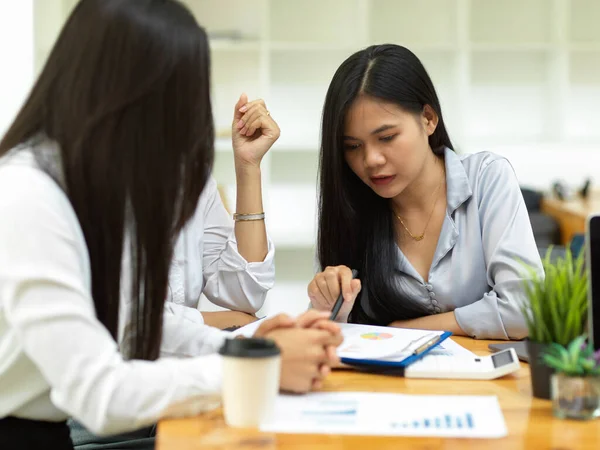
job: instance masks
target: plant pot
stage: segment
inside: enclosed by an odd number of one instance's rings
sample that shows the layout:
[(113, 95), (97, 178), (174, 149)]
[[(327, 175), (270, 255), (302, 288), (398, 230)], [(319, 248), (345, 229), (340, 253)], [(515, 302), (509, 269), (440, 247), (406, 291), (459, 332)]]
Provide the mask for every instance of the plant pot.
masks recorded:
[(549, 344), (545, 344), (531, 341), (527, 339), (526, 343), (531, 374), (531, 378), (532, 392), (534, 397), (544, 399), (551, 399), (551, 377), (554, 371), (545, 364), (542, 357)]
[(561, 373), (552, 375), (552, 387), (553, 415), (559, 418), (564, 418), (584, 420), (600, 417), (600, 377), (585, 377), (569, 376)]

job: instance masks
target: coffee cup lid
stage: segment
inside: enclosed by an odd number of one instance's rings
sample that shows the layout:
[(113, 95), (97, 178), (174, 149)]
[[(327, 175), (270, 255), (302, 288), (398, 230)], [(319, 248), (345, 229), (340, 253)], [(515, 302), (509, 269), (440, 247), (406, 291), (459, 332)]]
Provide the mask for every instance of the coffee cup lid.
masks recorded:
[(263, 358), (276, 356), (280, 354), (280, 350), (273, 340), (260, 338), (246, 338), (244, 339), (227, 339), (219, 351), (222, 356), (248, 358)]

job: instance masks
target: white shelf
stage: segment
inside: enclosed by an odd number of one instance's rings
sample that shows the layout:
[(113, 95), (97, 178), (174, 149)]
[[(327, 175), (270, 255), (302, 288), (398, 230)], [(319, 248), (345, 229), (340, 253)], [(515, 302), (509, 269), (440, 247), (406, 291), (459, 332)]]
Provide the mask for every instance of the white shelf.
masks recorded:
[[(270, 158), (271, 181), (274, 186), (281, 184), (301, 184), (310, 187), (315, 187), (317, 183), (317, 178), (318, 162), (319, 156), (318, 152), (302, 152), (271, 153)], [(313, 191), (310, 195), (314, 195)]]
[(227, 186), (227, 198), (232, 201), (235, 201), (236, 189), (235, 184), (236, 180), (235, 175), (233, 153), (219, 152), (215, 155), (215, 159), (213, 169), (213, 175), (217, 181), (218, 185)]
[[(250, 2), (235, 0), (184, 0), (184, 2), (190, 9), (200, 23), (207, 31), (209, 37), (218, 36), (231, 36), (239, 39), (252, 40), (256, 41), (260, 40), (264, 33), (265, 23), (265, 16), (256, 2)], [(259, 6), (264, 0), (258, 0)]]
[(232, 140), (231, 137), (223, 137), (221, 138), (217, 138), (215, 141), (215, 151), (220, 152), (233, 152), (232, 144)]
[(569, 94), (566, 106), (566, 133), (569, 137), (582, 140), (600, 140), (600, 115), (597, 110), (597, 106), (600, 102), (600, 51), (594, 52), (575, 52), (571, 54), (569, 65)]
[(279, 229), (269, 225), (269, 233), (273, 242), (277, 249), (296, 249), (300, 250), (314, 247), (316, 240), (316, 233), (311, 231), (302, 229), (295, 231), (286, 230), (279, 228)]
[(469, 20), (470, 36), (473, 43), (513, 44), (518, 45), (522, 42), (544, 44), (552, 43), (553, 38), (552, 32), (555, 28), (552, 14), (553, 10), (550, 0), (471, 0), (471, 7), (469, 11)]
[(211, 51), (221, 51), (228, 52), (226, 51), (237, 52), (257, 52), (261, 50), (261, 46), (260, 41), (229, 40), (227, 39), (210, 39), (210, 45)]
[(267, 294), (267, 298), (265, 304), (259, 313), (265, 315), (272, 315), (281, 313), (285, 313), (294, 316), (301, 314), (307, 311), (309, 304), (309, 300), (307, 292), (307, 287), (312, 277), (303, 282), (297, 281), (278, 280), (272, 290)]
[[(277, 154), (286, 153), (304, 153), (312, 155), (318, 153), (320, 145), (320, 140), (308, 141), (300, 141), (286, 142), (285, 139), (280, 138), (273, 146), (270, 150), (268, 154), (271, 155), (275, 153)], [(233, 151), (231, 137), (222, 137), (215, 140), (215, 151), (228, 153)]]
[(570, 0), (570, 10), (568, 27), (569, 29), (569, 39), (574, 43), (587, 43), (598, 44), (600, 41), (600, 28), (598, 25), (600, 22), (600, 3), (596, 0)]
[(249, 52), (239, 49), (230, 49), (229, 51), (212, 53), (211, 77), (212, 83), (211, 89), (212, 93), (211, 97), (216, 130), (230, 129), (233, 118), (234, 108), (241, 94), (245, 92), (251, 100), (263, 96), (264, 92), (261, 81), (261, 58), (259, 52)]
[[(273, 145), (268, 154), (278, 153), (276, 154), (285, 153), (299, 153), (314, 154), (318, 153), (320, 145), (320, 139), (315, 139), (311, 141), (303, 140), (299, 140), (293, 141), (289, 139), (281, 138)], [(233, 152), (231, 135), (227, 137), (218, 137), (215, 141), (215, 152)]]
[(316, 239), (316, 187), (305, 184), (278, 184), (271, 184), (267, 197), (267, 223), (270, 235), (277, 247), (286, 248), (309, 248), (315, 245)]
[(450, 47), (458, 42), (457, 19), (458, 13), (457, 0), (429, 0), (425, 1), (407, 0), (371, 0), (369, 14), (369, 42), (380, 43), (390, 42), (403, 44), (411, 48), (433, 46)]
[(497, 43), (471, 43), (469, 46), (471, 51), (480, 53), (487, 52), (491, 53), (502, 52), (550, 52), (555, 48), (551, 43), (522, 42), (517, 44)]
[(320, 141), (317, 139), (313, 141), (305, 141), (307, 142), (287, 140), (281, 138), (275, 144), (270, 151), (270, 153), (287, 153), (302, 152), (311, 154), (318, 153), (320, 146)]
[(288, 42), (311, 43), (330, 45), (342, 45), (356, 48), (360, 43), (360, 38), (355, 31), (360, 28), (362, 19), (359, 13), (359, 0), (271, 0), (269, 4), (269, 35), (271, 40), (275, 42), (282, 41)]
[[(538, 52), (496, 52), (492, 53), (477, 53), (472, 56), (471, 65), (471, 82), (467, 112), (468, 129), (465, 134), (468, 139), (490, 138), (496, 140), (508, 137), (534, 140), (543, 138), (547, 130), (548, 114), (551, 109), (549, 81), (549, 56)], [(510, 67), (511, 71), (505, 70)]]
[(455, 54), (461, 49), (458, 45), (452, 42), (438, 43), (421, 43), (423, 42), (409, 45), (407, 44), (399, 44), (408, 48), (421, 59), (421, 56), (426, 53), (440, 53)]
[(268, 43), (270, 51), (289, 52), (333, 52), (331, 51), (344, 52), (351, 54), (359, 49), (355, 46), (344, 44), (328, 43), (306, 42), (282, 41)]
[(600, 50), (600, 42), (594, 42), (592, 43), (580, 43), (570, 44), (568, 48), (569, 51), (574, 52), (599, 52)]

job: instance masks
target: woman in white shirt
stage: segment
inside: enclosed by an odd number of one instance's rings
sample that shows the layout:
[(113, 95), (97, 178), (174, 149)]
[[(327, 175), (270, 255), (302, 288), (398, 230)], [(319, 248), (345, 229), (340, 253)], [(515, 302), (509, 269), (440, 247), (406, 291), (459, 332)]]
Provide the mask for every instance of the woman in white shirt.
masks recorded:
[[(220, 389), (221, 365), (217, 353), (183, 359), (159, 358), (165, 302), (175, 241), (193, 216), (212, 168), (214, 138), (209, 93), (209, 54), (206, 34), (186, 9), (174, 0), (81, 0), (69, 18), (25, 104), (0, 143), (0, 417), (0, 448), (72, 448), (65, 420), (70, 415), (97, 434), (113, 434), (146, 426), (165, 416), (196, 413), (213, 406)], [(283, 317), (264, 322), (256, 334), (274, 339), (282, 350), (281, 389), (303, 393), (318, 385), (336, 359), (334, 349), (342, 340), (335, 325), (314, 314), (294, 320)], [(239, 252), (248, 260), (263, 260), (268, 251), (263, 222), (255, 214), (262, 212), (256, 164), (279, 133), (262, 103), (239, 104), (236, 156), (239, 170), (244, 171), (246, 197), (237, 202), (244, 227), (236, 227), (238, 242), (246, 242)], [(122, 347), (118, 346), (122, 278), (131, 296)], [(207, 351), (219, 348), (228, 333), (214, 329), (206, 333)], [(123, 260), (131, 262), (126, 275)]]
[[(184, 315), (188, 327), (206, 324), (221, 328), (244, 325), (256, 319), (252, 316), (263, 306), (268, 290), (273, 286), (275, 277), (274, 246), (266, 234), (263, 220), (233, 221), (225, 208), (214, 179), (210, 178), (200, 198), (194, 215), (185, 227), (176, 244), (170, 272), (169, 289), (165, 313), (165, 326)], [(246, 119), (240, 110), (244, 105), (265, 112), (266, 108), (262, 99), (249, 103), (244, 93), (235, 108), (232, 129), (236, 175), (237, 199), (236, 211), (262, 211), (260, 160), (280, 134), (277, 125), (269, 116), (265, 122), (273, 128), (263, 127), (263, 131), (271, 134), (259, 143), (253, 135), (248, 136), (236, 125)], [(198, 343), (187, 333), (178, 330), (176, 334), (167, 332), (163, 339), (168, 352), (176, 348), (186, 354), (193, 354)], [(214, 304), (232, 311), (199, 313), (198, 308), (201, 293)]]
[[(238, 245), (237, 233), (248, 223), (233, 221), (226, 211), (218, 191), (216, 181), (211, 176), (201, 195), (195, 212), (181, 233), (176, 243), (169, 276), (169, 285), (165, 305), (161, 354), (167, 356), (194, 356), (205, 353), (210, 344), (205, 337), (205, 333), (215, 331), (205, 325), (221, 328), (244, 325), (255, 320), (254, 314), (262, 307), (268, 291), (273, 285), (275, 276), (274, 257), (274, 246), (269, 238), (267, 255), (260, 261), (252, 260), (252, 255), (244, 254), (244, 247)], [(231, 311), (200, 312), (197, 307), (202, 293), (212, 302)], [(264, 232), (260, 229), (239, 236), (243, 245), (245, 239), (253, 240), (253, 234)], [(122, 300), (127, 308), (131, 298), (123, 288)], [(244, 189), (243, 176), (240, 176), (239, 188)], [(130, 263), (125, 261), (125, 270)], [(241, 210), (242, 205), (238, 205), (237, 210)]]
[[(320, 174), (319, 259), (323, 271), (309, 284), (308, 293), (315, 308), (329, 310), (342, 289), (345, 301), (337, 320), (412, 328), (445, 330), (482, 339), (520, 339), (526, 336), (527, 328), (520, 309), (524, 298), (524, 263), (543, 271), (528, 215), (514, 171), (506, 159), (488, 152), (465, 155), (455, 154), (447, 131), (435, 89), (422, 63), (409, 49), (395, 45), (376, 45), (356, 53), (343, 62), (333, 78), (324, 104)], [(350, 268), (359, 270), (359, 279), (353, 280)]]

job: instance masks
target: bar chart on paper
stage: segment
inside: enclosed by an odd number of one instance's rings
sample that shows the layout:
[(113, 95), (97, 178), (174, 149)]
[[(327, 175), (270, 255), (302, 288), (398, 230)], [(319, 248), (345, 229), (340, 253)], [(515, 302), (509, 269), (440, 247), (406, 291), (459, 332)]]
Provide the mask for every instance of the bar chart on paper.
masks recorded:
[(496, 397), (490, 396), (436, 396), (391, 394), (356, 392), (316, 393), (300, 397), (294, 396), (280, 396), (276, 404), (275, 419), (261, 428), (265, 431), (287, 433), (419, 436), (498, 438), (507, 435), (505, 422)]
[(455, 416), (448, 414), (442, 416), (427, 418), (420, 420), (415, 420), (411, 421), (407, 420), (400, 422), (391, 422), (391, 426), (394, 428), (411, 429), (417, 430), (422, 429), (426, 430), (431, 428), (440, 429), (445, 429), (449, 430), (454, 429), (460, 429), (464, 428), (471, 429), (475, 428), (475, 420), (473, 414), (468, 412), (461, 416)]
[(421, 436), (467, 437), (500, 437), (506, 435), (506, 429), (504, 419), (496, 397), (486, 396), (422, 396), (400, 395), (392, 402), (388, 394), (377, 394), (382, 397), (372, 397), (363, 402), (363, 407), (373, 410), (384, 402), (389, 405), (386, 411), (388, 417), (369, 423), (368, 427), (379, 430), (379, 434), (391, 434)]

